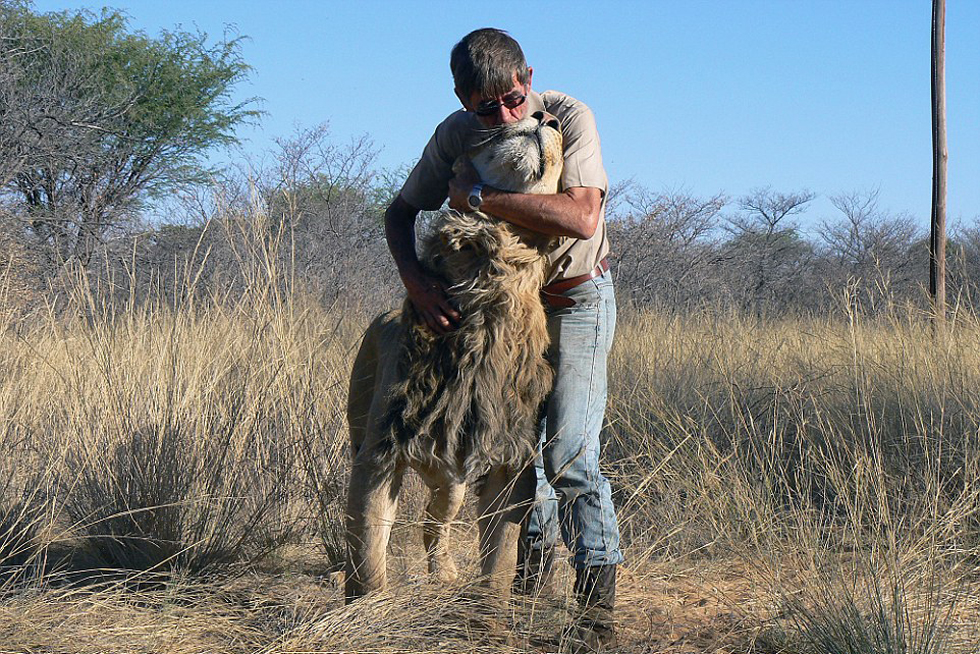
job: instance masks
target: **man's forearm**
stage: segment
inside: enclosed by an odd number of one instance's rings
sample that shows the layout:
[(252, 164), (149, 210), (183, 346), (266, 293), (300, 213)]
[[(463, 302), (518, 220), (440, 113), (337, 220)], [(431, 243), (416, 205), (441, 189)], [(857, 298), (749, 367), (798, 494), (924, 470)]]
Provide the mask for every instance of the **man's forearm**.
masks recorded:
[(597, 228), (601, 197), (599, 189), (579, 187), (561, 193), (550, 195), (538, 195), (503, 192), (489, 187), (484, 187), (482, 211), (497, 216), (517, 225), (544, 234), (584, 239), (591, 238)]
[(423, 271), (416, 252), (415, 235), (414, 225), (417, 211), (402, 201), (399, 196), (388, 209), (385, 214), (385, 234), (388, 246), (403, 282), (417, 278)]

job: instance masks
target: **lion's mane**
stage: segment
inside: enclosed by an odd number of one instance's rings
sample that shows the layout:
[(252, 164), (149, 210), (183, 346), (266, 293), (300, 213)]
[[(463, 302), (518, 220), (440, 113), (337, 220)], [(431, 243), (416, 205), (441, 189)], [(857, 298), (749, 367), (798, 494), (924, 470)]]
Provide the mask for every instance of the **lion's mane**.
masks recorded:
[(540, 248), (548, 242), (483, 213), (444, 212), (423, 244), (423, 260), (431, 271), (446, 280), (463, 319), (457, 329), (442, 337), (429, 331), (409, 300), (401, 312), (406, 334), (399, 356), (400, 382), (393, 388), (385, 423), (393, 444), (409, 459), (458, 469), (470, 481), (494, 465), (517, 467), (528, 460), (536, 444), (539, 407), (552, 385), (552, 372), (544, 357), (549, 341), (539, 290), (546, 275), (546, 261)]

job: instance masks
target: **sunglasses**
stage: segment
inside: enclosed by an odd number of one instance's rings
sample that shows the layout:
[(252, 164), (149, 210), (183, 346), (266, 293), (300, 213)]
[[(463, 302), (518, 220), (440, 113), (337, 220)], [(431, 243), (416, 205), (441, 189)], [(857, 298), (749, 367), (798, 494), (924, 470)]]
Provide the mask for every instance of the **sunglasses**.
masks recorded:
[(477, 116), (485, 117), (493, 115), (497, 113), (502, 105), (510, 110), (522, 105), (526, 101), (527, 95), (517, 92), (515, 92), (503, 98), (501, 102), (495, 101), (488, 101), (478, 104), (474, 112)]

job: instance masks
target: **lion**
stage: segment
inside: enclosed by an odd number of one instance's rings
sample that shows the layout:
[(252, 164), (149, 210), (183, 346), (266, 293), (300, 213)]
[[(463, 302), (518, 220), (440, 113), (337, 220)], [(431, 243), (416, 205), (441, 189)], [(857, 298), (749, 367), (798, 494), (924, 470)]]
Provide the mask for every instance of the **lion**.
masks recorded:
[[(545, 312), (539, 294), (547, 273), (546, 251), (552, 240), (483, 213), (446, 211), (437, 218), (422, 247), (421, 260), (430, 273), (443, 279), (462, 316), (457, 329), (439, 336), (427, 327), (407, 297), (402, 309), (377, 316), (364, 335), (351, 373), (347, 411), (353, 457), (347, 509), (347, 551), (345, 591), (347, 602), (386, 586), (386, 552), (402, 475), (408, 466), (416, 470), (431, 492), (422, 533), (430, 573), (443, 582), (455, 580), (457, 573), (447, 542), (449, 525), (461, 508), (467, 483), (475, 487), (478, 499), (481, 574), (496, 596), (507, 596), (516, 564), (516, 541), (520, 525), (533, 500), (535, 480), (531, 463), (537, 445), (539, 412), (552, 384), (552, 370), (545, 357), (549, 342)], [(539, 111), (524, 120), (494, 129), (468, 155), (483, 182), (501, 190), (529, 193), (557, 193), (562, 166), (562, 142), (557, 119)]]

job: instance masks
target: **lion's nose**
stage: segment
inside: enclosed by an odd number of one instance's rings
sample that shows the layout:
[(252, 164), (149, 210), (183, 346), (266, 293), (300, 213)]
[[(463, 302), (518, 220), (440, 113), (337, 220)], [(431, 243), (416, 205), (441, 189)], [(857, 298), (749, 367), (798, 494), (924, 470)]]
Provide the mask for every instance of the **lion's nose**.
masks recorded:
[(538, 120), (540, 124), (546, 125), (560, 132), (560, 124), (557, 118), (553, 115), (545, 111), (538, 111), (533, 114), (532, 117)]

